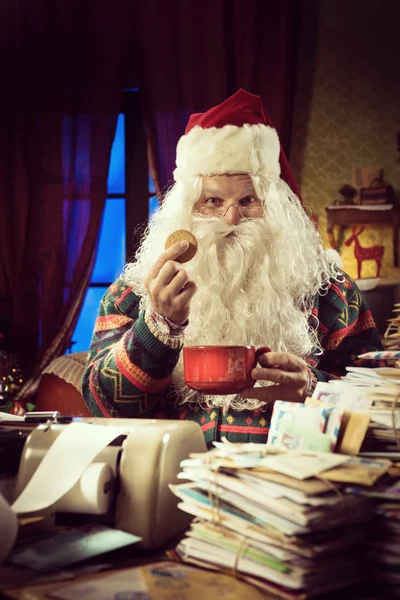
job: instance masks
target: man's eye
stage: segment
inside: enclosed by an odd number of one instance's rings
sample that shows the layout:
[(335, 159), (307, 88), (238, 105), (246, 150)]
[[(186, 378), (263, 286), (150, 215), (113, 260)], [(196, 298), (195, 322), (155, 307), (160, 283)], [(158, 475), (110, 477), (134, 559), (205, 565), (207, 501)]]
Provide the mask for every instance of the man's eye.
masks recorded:
[(241, 199), (239, 203), (242, 206), (248, 206), (250, 205), (258, 202), (258, 200), (252, 196), (248, 196), (246, 197)]
[(205, 203), (211, 205), (217, 206), (221, 206), (222, 204), (222, 200), (218, 198), (209, 198), (207, 199), (206, 199)]

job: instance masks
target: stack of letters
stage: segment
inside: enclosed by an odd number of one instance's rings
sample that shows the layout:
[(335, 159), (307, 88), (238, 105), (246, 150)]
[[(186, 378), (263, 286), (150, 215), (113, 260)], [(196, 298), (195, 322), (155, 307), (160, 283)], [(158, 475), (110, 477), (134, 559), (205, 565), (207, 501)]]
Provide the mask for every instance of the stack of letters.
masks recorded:
[(238, 575), (269, 593), (273, 597), (289, 600), (309, 598), (329, 591), (349, 587), (365, 578), (361, 547), (370, 536), (375, 516), (374, 500), (361, 493), (346, 494), (346, 486), (372, 489), (376, 483), (392, 466), (391, 461), (352, 457), (337, 454), (306, 451), (282, 451), (270, 446), (222, 443), (209, 453), (194, 455), (183, 462), (180, 478), (189, 481), (170, 488), (180, 499), (180, 508), (196, 517), (185, 537), (176, 548), (176, 553), (182, 561)]
[[(339, 381), (334, 381), (324, 385), (348, 398), (356, 395), (363, 404), (362, 410), (370, 415), (370, 421), (363, 450), (375, 452), (400, 452), (400, 444), (399, 432), (400, 424), (400, 367), (385, 366), (376, 368), (348, 367), (346, 376)], [(400, 359), (400, 351), (385, 351), (363, 354), (360, 358), (384, 360), (390, 362)]]
[(389, 320), (388, 326), (384, 336), (384, 346), (386, 350), (393, 351), (400, 350), (400, 303), (395, 303), (393, 311), (395, 314), (395, 316)]
[(357, 486), (347, 488), (347, 492), (364, 495), (375, 501), (378, 516), (374, 533), (366, 544), (368, 561), (371, 574), (377, 585), (382, 598), (400, 597), (400, 465), (393, 465), (386, 476), (372, 488)]

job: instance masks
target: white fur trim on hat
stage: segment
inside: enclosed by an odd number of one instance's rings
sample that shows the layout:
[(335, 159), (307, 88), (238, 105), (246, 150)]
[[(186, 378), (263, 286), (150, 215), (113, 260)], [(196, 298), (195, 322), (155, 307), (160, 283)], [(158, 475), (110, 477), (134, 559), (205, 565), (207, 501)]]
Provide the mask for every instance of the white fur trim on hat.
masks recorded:
[(181, 137), (177, 145), (176, 166), (174, 173), (175, 181), (195, 176), (209, 176), (219, 174), (247, 173), (254, 176), (263, 175), (270, 181), (278, 181), (280, 173), (280, 165), (279, 161), (280, 145), (277, 133), (273, 128), (262, 124), (252, 125), (245, 124), (241, 127), (227, 125), (221, 128), (212, 127), (204, 129), (199, 126), (194, 127), (189, 133)]

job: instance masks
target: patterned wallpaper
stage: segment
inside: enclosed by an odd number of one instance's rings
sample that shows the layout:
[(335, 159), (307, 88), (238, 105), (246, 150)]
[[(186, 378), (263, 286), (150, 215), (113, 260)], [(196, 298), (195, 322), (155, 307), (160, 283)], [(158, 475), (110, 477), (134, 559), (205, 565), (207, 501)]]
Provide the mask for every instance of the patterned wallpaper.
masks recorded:
[[(290, 157), (293, 170), (299, 183), (304, 201), (319, 218), (321, 235), (327, 248), (325, 207), (339, 197), (338, 190), (343, 184), (350, 183), (352, 167), (379, 166), (384, 169), (384, 176), (397, 190), (400, 203), (400, 165), (395, 133), (400, 130), (400, 0), (304, 0), (298, 76), (296, 89), (292, 144)], [(385, 225), (368, 225), (359, 238), (362, 246), (385, 245), (385, 251), (381, 276), (400, 276), (400, 270), (393, 267), (392, 229)], [(339, 249), (346, 271), (353, 277), (357, 277), (357, 264), (353, 254), (354, 246), (349, 248), (342, 244)], [(376, 262), (369, 260), (363, 262), (362, 277), (374, 277), (376, 273)], [(349, 237), (352, 229), (345, 229), (344, 240)]]

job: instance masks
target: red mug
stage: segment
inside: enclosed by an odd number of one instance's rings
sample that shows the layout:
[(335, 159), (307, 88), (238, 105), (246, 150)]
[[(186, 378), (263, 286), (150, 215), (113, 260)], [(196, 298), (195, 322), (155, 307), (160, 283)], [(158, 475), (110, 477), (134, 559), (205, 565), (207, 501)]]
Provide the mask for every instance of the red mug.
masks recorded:
[(250, 376), (252, 369), (256, 366), (260, 356), (271, 351), (266, 347), (261, 347), (256, 350), (254, 346), (189, 346), (183, 348), (184, 370), (184, 378), (188, 387), (206, 394), (233, 394), (254, 386), (255, 381)]

